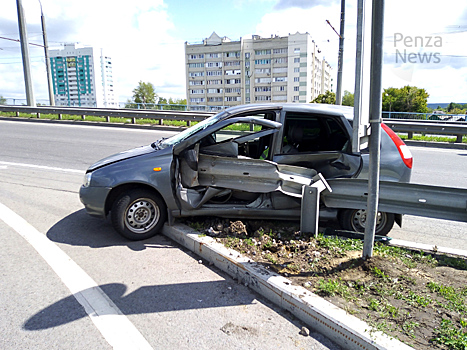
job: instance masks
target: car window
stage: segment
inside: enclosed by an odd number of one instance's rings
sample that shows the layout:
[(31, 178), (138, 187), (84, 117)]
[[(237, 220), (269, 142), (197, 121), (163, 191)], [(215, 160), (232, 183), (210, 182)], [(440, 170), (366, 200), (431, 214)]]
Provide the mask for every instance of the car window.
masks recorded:
[(349, 145), (350, 138), (344, 128), (337, 119), (330, 116), (299, 113), (287, 113), (286, 116), (282, 142), (281, 154), (303, 153), (327, 151), (346, 151)]

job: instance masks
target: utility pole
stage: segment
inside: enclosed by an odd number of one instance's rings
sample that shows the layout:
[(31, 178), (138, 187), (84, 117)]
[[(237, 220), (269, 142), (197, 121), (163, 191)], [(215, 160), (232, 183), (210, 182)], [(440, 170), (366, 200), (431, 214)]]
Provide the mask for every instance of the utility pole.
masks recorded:
[(369, 120), (371, 128), (371, 132), (369, 146), (370, 155), (369, 162), (369, 174), (368, 189), (367, 212), (365, 231), (364, 237), (363, 256), (364, 259), (371, 258), (373, 254), (374, 241), (378, 209), (379, 193), (380, 163), (381, 122), (382, 98), (382, 75), (383, 53), (384, 4), (385, 6), (385, 0), (372, 0), (372, 33), (371, 44), (370, 103)]
[(344, 43), (344, 39), (345, 17), (345, 0), (341, 0), (341, 16), (340, 23), (339, 46), (338, 69), (337, 81), (336, 96), (336, 105), (342, 105), (342, 77), (343, 65)]
[(48, 44), (46, 31), (45, 18), (43, 14), (42, 5), (40, 0), (39, 0), (41, 11), (41, 20), (43, 36), (44, 51), (47, 75), (48, 84), (49, 100), (50, 105), (53, 106), (55, 105), (53, 89), (53, 85), (52, 81), (50, 63), (48, 53)]
[(27, 101), (28, 106), (35, 107), (36, 105), (33, 90), (31, 76), (30, 63), (26, 25), (22, 3), (22, 0), (16, 0), (17, 4), (18, 20), (22, 56), (24, 77), (25, 81), (25, 86)]

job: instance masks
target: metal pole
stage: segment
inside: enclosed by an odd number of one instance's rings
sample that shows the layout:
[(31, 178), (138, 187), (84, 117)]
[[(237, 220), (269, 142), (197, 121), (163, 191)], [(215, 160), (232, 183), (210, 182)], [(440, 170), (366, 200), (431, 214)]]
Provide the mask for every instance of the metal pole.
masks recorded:
[(357, 11), (357, 31), (356, 54), (355, 82), (354, 103), (353, 137), (352, 142), (352, 150), (355, 154), (360, 151), (360, 128), (362, 96), (362, 90), (363, 46), (363, 32), (364, 10), (364, 0), (358, 0)]
[(41, 1), (39, 0), (41, 11), (41, 20), (43, 36), (44, 50), (46, 67), (47, 75), (48, 86), (49, 98), (49, 102), (51, 106), (55, 105), (53, 89), (53, 84), (52, 80), (50, 63), (49, 59), (48, 50), (48, 44), (46, 31), (45, 18), (43, 14)]
[(336, 105), (342, 105), (342, 78), (343, 64), (344, 42), (345, 15), (345, 0), (341, 0), (341, 18), (340, 23), (339, 46), (338, 69), (337, 79), (336, 98)]
[(34, 107), (36, 106), (33, 90), (31, 77), (30, 64), (27, 33), (26, 28), (26, 23), (22, 4), (22, 0), (16, 0), (17, 4), (18, 20), (22, 56), (24, 77), (25, 81), (25, 86), (27, 102), (28, 105)]
[(368, 188), (367, 215), (364, 239), (363, 256), (364, 259), (372, 257), (373, 251), (375, 232), (378, 209), (379, 191), (380, 161), (381, 118), (382, 100), (382, 74), (383, 52), (383, 37), (384, 15), (384, 0), (372, 0), (372, 28), (371, 51), (371, 70), (370, 93), (370, 109), (369, 113), (371, 130), (370, 141), (369, 177)]

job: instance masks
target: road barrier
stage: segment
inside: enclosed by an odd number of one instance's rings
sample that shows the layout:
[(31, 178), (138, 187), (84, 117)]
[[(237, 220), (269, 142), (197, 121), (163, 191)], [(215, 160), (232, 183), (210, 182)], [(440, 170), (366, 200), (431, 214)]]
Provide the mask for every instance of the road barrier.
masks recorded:
[[(0, 112), (14, 112), (18, 117), (20, 113), (34, 114), (38, 119), (43, 114), (53, 114), (58, 115), (58, 119), (62, 119), (62, 115), (79, 115), (83, 121), (88, 116), (96, 116), (105, 117), (108, 123), (111, 117), (116, 117), (130, 119), (132, 124), (136, 124), (136, 119), (151, 119), (159, 121), (159, 125), (163, 125), (164, 120), (179, 121), (185, 121), (189, 127), (193, 121), (201, 121), (215, 114), (215, 113), (192, 111), (147, 110), (141, 109), (136, 110), (132, 109), (114, 109), (108, 108), (104, 109), (98, 108), (65, 107), (43, 106), (36, 107), (0, 105)], [(461, 122), (425, 120), (395, 119), (388, 119), (384, 118), (383, 121), (392, 129), (396, 132), (407, 132), (409, 139), (412, 138), (414, 133), (448, 135), (455, 135), (458, 143), (462, 143), (462, 136), (467, 135), (467, 122)]]

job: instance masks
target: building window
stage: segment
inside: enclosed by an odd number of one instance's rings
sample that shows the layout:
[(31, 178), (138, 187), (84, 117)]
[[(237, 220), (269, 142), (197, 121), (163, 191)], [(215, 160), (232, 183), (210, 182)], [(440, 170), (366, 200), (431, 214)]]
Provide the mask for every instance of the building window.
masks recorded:
[(204, 85), (204, 81), (202, 80), (190, 80), (189, 83), (189, 85)]
[(189, 63), (189, 68), (202, 68), (204, 67), (204, 63)]
[(297, 86), (295, 86), (294, 89), (294, 91), (299, 91), (299, 87)]
[(226, 52), (224, 53), (224, 57), (236, 57), (236, 58), (240, 57), (240, 52), (238, 51), (234, 51), (236, 52)]
[(190, 72), (189, 75), (191, 77), (193, 77), (204, 76), (204, 72)]
[[(222, 67), (222, 62), (208, 62), (207, 65), (207, 67)], [(204, 68), (204, 65), (203, 66)]]
[(300, 58), (298, 57), (299, 58), (294, 58), (294, 63), (300, 63)]
[(226, 96), (224, 100), (227, 102), (232, 102), (241, 101), (241, 97), (235, 96)]
[(285, 82), (287, 81), (287, 77), (275, 77), (273, 80), (273, 82)]
[(221, 54), (217, 53), (210, 53), (205, 55), (207, 56), (205, 57), (210, 58), (217, 58), (221, 57)]
[(294, 73), (299, 73), (300, 72), (300, 68), (299, 67), (295, 67), (294, 69)]
[(299, 82), (299, 77), (294, 77), (294, 82)]
[(214, 71), (207, 71), (207, 76), (220, 76), (222, 75), (222, 71), (220, 70), (216, 70)]
[(222, 84), (222, 80), (208, 80), (207, 83), (209, 85), (217, 85)]
[(271, 91), (271, 87), (269, 86), (258, 86), (260, 87), (255, 87), (255, 92), (266, 92)]
[(270, 74), (271, 71), (270, 68), (257, 68), (256, 70), (255, 68), (255, 73), (264, 74)]
[(264, 64), (271, 64), (271, 60), (269, 59), (263, 59), (259, 60), (255, 60), (255, 64), (259, 65)]
[(300, 48), (294, 48), (294, 53), (300, 53)]
[(294, 96), (293, 100), (295, 101), (299, 101), (299, 96)]
[(223, 89), (208, 89), (208, 93), (222, 93)]
[(255, 55), (269, 55), (271, 54), (271, 50), (270, 49), (266, 49), (264, 50), (255, 50)]
[(276, 86), (274, 89), (274, 91), (286, 91), (286, 86), (284, 85), (280, 86)]
[(281, 48), (277, 49), (274, 49), (273, 52), (275, 54), (286, 54), (288, 53), (288, 49), (286, 48)]
[(194, 94), (204, 94), (204, 91), (206, 90), (202, 89), (194, 89), (189, 91), (191, 92), (189, 93)]
[(225, 84), (239, 84), (241, 83), (241, 79), (227, 79), (229, 80), (225, 80)]
[(189, 59), (200, 59), (204, 58), (204, 54), (191, 54), (193, 55), (189, 55)]
[(241, 75), (241, 70), (227, 70), (223, 73), (226, 75)]
[(224, 66), (240, 66), (240, 61), (226, 61), (225, 63), (224, 61)]
[(255, 83), (269, 83), (271, 82), (271, 78), (255, 78)]
[(278, 58), (274, 59), (274, 63), (286, 63), (288, 62), (288, 58), (286, 57), (280, 57), (282, 58)]
[(271, 96), (267, 96), (261, 95), (259, 96), (255, 96), (255, 101), (269, 101), (271, 100)]

